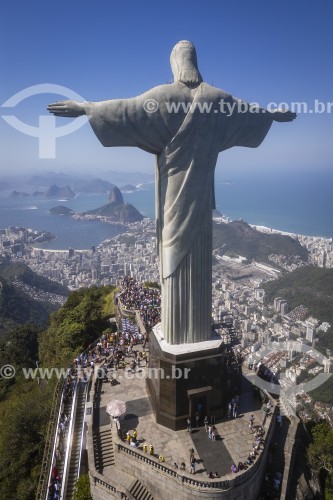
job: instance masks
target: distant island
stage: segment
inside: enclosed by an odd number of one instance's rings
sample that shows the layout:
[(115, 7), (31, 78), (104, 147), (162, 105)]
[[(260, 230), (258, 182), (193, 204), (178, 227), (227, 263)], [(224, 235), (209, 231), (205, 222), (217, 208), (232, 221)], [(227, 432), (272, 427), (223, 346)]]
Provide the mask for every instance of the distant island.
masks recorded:
[(13, 198), (17, 198), (28, 197), (29, 195), (29, 194), (25, 192), (21, 192), (14, 190), (10, 193), (9, 197)]
[(56, 215), (61, 215), (70, 216), (76, 213), (75, 212), (75, 211), (65, 206), (62, 205), (51, 208), (49, 211), (50, 213)]
[(63, 173), (49, 172), (42, 175), (35, 175), (29, 178), (20, 177), (18, 180), (15, 176), (0, 180), (0, 192), (8, 191), (7, 195), (11, 198), (40, 197), (44, 196), (48, 199), (71, 199), (78, 194), (106, 194), (110, 192), (115, 185), (120, 186), (120, 191), (124, 193), (132, 193), (144, 189), (144, 185), (154, 182), (154, 175), (148, 174), (141, 172), (118, 172), (110, 171), (103, 174), (107, 178), (96, 178), (92, 177), (88, 174), (82, 173), (82, 176), (74, 173), (68, 174)]
[(121, 192), (128, 193), (134, 192), (139, 190), (135, 185), (129, 184), (127, 184), (119, 188)]
[(10, 193), (9, 197), (14, 198), (19, 198), (32, 196), (35, 197), (39, 197), (44, 195), (44, 192), (40, 191), (35, 191), (32, 193), (22, 192), (14, 190)]
[(109, 194), (109, 202), (101, 207), (81, 213), (76, 212), (63, 205), (57, 206), (50, 209), (50, 214), (70, 216), (75, 219), (84, 220), (100, 220), (104, 222), (124, 225), (125, 224), (141, 221), (144, 217), (133, 205), (124, 202), (123, 196), (120, 190), (115, 186), (113, 186)]
[(108, 222), (123, 224), (131, 223), (140, 221), (144, 218), (142, 214), (132, 205), (124, 202), (123, 196), (120, 190), (115, 186), (114, 186), (109, 195), (109, 203), (106, 204), (96, 209), (91, 210), (80, 214), (84, 217), (92, 218), (91, 217), (102, 219), (106, 218)]
[[(103, 178), (91, 178), (90, 174), (83, 172), (77, 174), (73, 173), (53, 172), (48, 172), (30, 177), (25, 181), (25, 185), (33, 186), (36, 189), (44, 189), (52, 184), (59, 185), (66, 185), (71, 187), (75, 192), (106, 193), (115, 185), (120, 186), (124, 186), (128, 184), (136, 186), (141, 183), (149, 183), (154, 181), (154, 174), (149, 174), (142, 172), (128, 172), (108, 171), (102, 173)], [(16, 185), (14, 180), (10, 183), (7, 178), (0, 185), (0, 189), (5, 190), (10, 188), (14, 189)], [(92, 164), (90, 171), (94, 172), (94, 167)]]
[(76, 194), (69, 186), (60, 187), (54, 184), (54, 185), (50, 186), (48, 190), (45, 192), (44, 197), (48, 199), (59, 199), (68, 200), (74, 198), (75, 198)]

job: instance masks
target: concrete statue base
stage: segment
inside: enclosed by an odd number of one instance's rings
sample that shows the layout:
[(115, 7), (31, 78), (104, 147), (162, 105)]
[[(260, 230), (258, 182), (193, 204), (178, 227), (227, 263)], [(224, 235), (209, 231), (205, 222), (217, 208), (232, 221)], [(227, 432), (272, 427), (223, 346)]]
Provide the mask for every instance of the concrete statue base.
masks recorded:
[(226, 392), (224, 354), (225, 347), (220, 337), (212, 333), (211, 340), (189, 344), (170, 345), (164, 340), (160, 325), (157, 325), (150, 334), (149, 347), (150, 354), (148, 376), (146, 380), (147, 388), (153, 410), (155, 414), (156, 422), (173, 430), (185, 429), (189, 415), (193, 426), (195, 414), (198, 410), (203, 419), (204, 415), (222, 417), (226, 404)]

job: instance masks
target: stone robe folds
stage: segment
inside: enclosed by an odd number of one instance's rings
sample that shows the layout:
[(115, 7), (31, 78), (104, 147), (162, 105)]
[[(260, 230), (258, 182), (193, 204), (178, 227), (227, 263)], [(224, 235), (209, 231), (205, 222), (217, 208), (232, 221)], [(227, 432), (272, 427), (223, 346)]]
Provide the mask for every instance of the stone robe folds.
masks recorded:
[[(268, 131), (272, 122), (271, 114), (262, 109), (252, 112), (244, 108), (237, 108), (241, 101), (205, 83), (201, 83), (192, 93), (184, 84), (178, 82), (173, 84), (158, 86), (135, 98), (114, 100), (87, 104), (87, 112), (92, 128), (103, 146), (135, 146), (156, 155), (156, 217), (162, 291), (162, 333), (166, 341), (171, 344), (190, 343), (209, 340), (211, 336), (212, 266), (212, 210), (214, 206), (214, 171), (219, 152), (235, 146), (258, 147)], [(147, 100), (155, 100), (159, 109), (150, 113), (144, 110)], [(170, 106), (178, 106), (178, 112), (175, 107), (170, 112)], [(230, 114), (231, 106), (235, 106), (234, 112)]]

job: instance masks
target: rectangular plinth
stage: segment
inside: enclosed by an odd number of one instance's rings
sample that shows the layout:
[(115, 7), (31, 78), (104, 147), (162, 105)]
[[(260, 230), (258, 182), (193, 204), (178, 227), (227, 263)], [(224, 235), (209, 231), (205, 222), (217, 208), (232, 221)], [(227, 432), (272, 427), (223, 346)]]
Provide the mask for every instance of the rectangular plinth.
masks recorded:
[(224, 394), (225, 390), (225, 369), (223, 359), (224, 346), (221, 338), (214, 338), (210, 341), (200, 343), (171, 346), (166, 343), (156, 330), (150, 334), (150, 348), (149, 367), (147, 381), (147, 389), (157, 422), (173, 430), (178, 430), (186, 428), (186, 422), (189, 415), (194, 422), (194, 416), (197, 411), (203, 416), (213, 414), (217, 416), (222, 415), (225, 399)]

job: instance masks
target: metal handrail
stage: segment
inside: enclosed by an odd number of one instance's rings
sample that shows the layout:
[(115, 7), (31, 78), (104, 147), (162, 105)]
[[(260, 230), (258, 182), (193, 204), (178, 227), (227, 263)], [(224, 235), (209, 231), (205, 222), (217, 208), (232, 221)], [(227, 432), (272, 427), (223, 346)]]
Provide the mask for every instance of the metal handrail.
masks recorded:
[(78, 381), (75, 381), (75, 387), (73, 396), (71, 412), (70, 419), (70, 423), (68, 431), (65, 457), (63, 471), (62, 485), (61, 489), (60, 498), (64, 498), (64, 494), (66, 490), (67, 486), (68, 474), (69, 461), (71, 452), (71, 445), (73, 436), (74, 422), (74, 418), (76, 410), (77, 401), (78, 385)]
[[(56, 446), (59, 427), (59, 422), (61, 414), (61, 410), (63, 401), (65, 384), (63, 380), (62, 385), (60, 389), (61, 383), (59, 380), (55, 390), (55, 394), (52, 404), (57, 406), (57, 408), (59, 404), (58, 416), (56, 420), (56, 425), (54, 426), (54, 421), (50, 419), (49, 424), (48, 432), (47, 436), (52, 433), (53, 435), (53, 446), (51, 454), (47, 445), (45, 448), (42, 463), (42, 471), (40, 475), (39, 482), (37, 490), (36, 498), (42, 500), (43, 498), (48, 499), (48, 487), (50, 483), (52, 475), (52, 467), (56, 450)], [(85, 354), (95, 347), (100, 340), (101, 336), (100, 336), (87, 347), (80, 355)], [(44, 478), (47, 474), (48, 480), (46, 485)], [(60, 403), (56, 400), (60, 397)], [(49, 470), (48, 474), (45, 471)], [(69, 366), (69, 371), (71, 368)], [(53, 411), (51, 408), (51, 412)]]
[[(50, 484), (51, 482), (52, 472), (52, 467), (54, 463), (54, 459), (56, 452), (57, 439), (59, 430), (59, 426), (62, 410), (63, 401), (64, 395), (64, 386), (63, 386), (61, 394), (61, 398), (59, 408), (57, 421), (55, 434), (54, 437), (54, 442), (51, 460), (47, 486), (51, 485)], [(48, 487), (47, 488), (45, 496), (45, 500), (48, 500), (49, 495), (48, 488)]]
[(245, 471), (241, 474), (231, 479), (218, 480), (196, 479), (180, 474), (172, 469), (167, 467), (162, 464), (140, 454), (136, 451), (128, 448), (117, 442), (118, 452), (122, 452), (133, 457), (137, 460), (138, 459), (143, 462), (166, 474), (176, 480), (181, 480), (182, 484), (185, 484), (206, 490), (207, 489), (216, 489), (225, 491), (234, 486), (238, 486), (244, 482), (249, 477), (254, 475), (258, 469), (262, 461), (263, 453), (259, 456), (257, 461), (253, 464), (251, 468)]
[(94, 482), (100, 484), (107, 489), (113, 492), (117, 493), (117, 488), (109, 483), (106, 482), (102, 480), (101, 479), (94, 476)]
[(49, 453), (50, 445), (50, 436), (53, 435), (53, 442), (57, 432), (57, 426), (55, 426), (55, 420), (54, 416), (56, 412), (56, 408), (60, 405), (59, 408), (62, 408), (59, 402), (59, 398), (62, 398), (62, 394), (61, 381), (58, 381), (54, 391), (54, 395), (50, 413), (49, 423), (47, 432), (47, 436), (45, 440), (45, 447), (43, 455), (41, 470), (38, 486), (37, 488), (36, 499), (42, 500), (48, 491), (48, 487), (49, 483), (46, 484), (45, 480), (46, 476), (49, 477), (47, 471), (51, 471), (52, 464), (50, 460), (50, 451)]
[(79, 477), (81, 469), (81, 461), (83, 444), (84, 436), (84, 429), (85, 431), (84, 420), (85, 410), (87, 402), (88, 396), (89, 391), (88, 390), (89, 382), (86, 382), (85, 385), (84, 403), (84, 407), (83, 412), (84, 412), (83, 417), (83, 422), (82, 427), (80, 440), (80, 444), (79, 459), (78, 466), (77, 477)]
[(145, 456), (140, 453), (125, 446), (119, 443), (115, 443), (118, 449), (118, 452), (122, 452), (135, 458), (135, 459), (145, 463), (166, 474), (174, 479), (183, 483), (187, 483), (191, 485), (203, 488), (215, 488), (225, 490), (230, 488), (230, 480), (215, 481), (203, 480), (199, 480), (180, 474), (174, 470), (150, 458)]
[[(261, 465), (265, 451), (264, 449), (254, 464), (250, 468), (231, 479), (210, 481), (204, 480), (200, 480), (180, 474), (174, 470), (144, 455), (137, 450), (130, 449), (121, 443), (115, 443), (119, 452), (125, 453), (155, 468), (162, 472), (167, 474), (177, 480), (181, 479), (182, 482), (192, 486), (205, 489), (210, 488), (223, 490), (227, 490), (234, 486), (238, 486), (244, 482), (248, 477), (253, 476)], [(266, 441), (269, 441), (274, 426), (273, 419), (267, 429), (266, 436)], [(274, 407), (273, 418), (275, 415), (276, 407)]]

